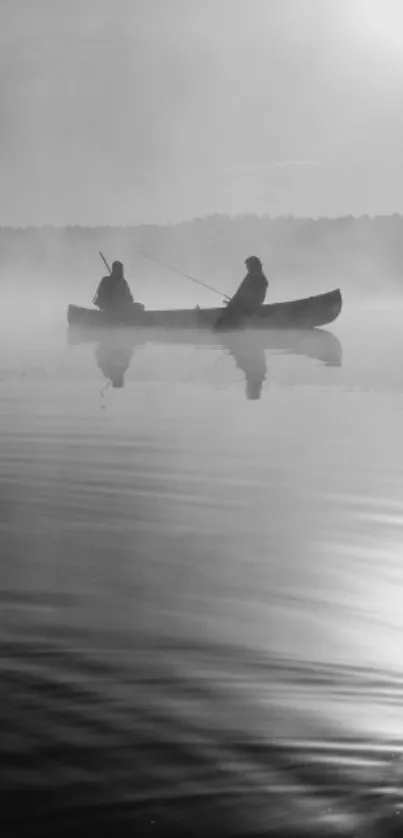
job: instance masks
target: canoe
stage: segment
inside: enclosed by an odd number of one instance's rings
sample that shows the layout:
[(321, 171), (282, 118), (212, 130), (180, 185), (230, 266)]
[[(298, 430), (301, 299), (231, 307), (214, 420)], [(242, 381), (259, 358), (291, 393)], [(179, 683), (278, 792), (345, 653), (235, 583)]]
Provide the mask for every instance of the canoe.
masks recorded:
[[(69, 325), (87, 329), (111, 327), (138, 327), (160, 329), (214, 329), (224, 308), (164, 310), (146, 310), (141, 306), (135, 304), (117, 317), (95, 309), (88, 309), (73, 305), (68, 305), (67, 318)], [(330, 292), (298, 300), (264, 305), (254, 317), (245, 319), (242, 324), (242, 328), (265, 329), (273, 329), (291, 328), (304, 329), (324, 326), (334, 321), (340, 313), (342, 306), (341, 290), (337, 289)]]

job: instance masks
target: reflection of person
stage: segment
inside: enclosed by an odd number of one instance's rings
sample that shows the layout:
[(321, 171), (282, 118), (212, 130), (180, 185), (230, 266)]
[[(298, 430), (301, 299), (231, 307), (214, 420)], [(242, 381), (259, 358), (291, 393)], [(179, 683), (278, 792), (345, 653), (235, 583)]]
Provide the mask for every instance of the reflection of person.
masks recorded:
[(111, 383), (114, 388), (122, 388), (124, 385), (124, 375), (129, 367), (134, 351), (135, 345), (133, 340), (124, 339), (122, 335), (118, 339), (106, 338), (100, 342), (96, 349), (95, 354), (96, 360), (99, 368), (107, 380)]
[(246, 384), (245, 394), (249, 400), (259, 400), (261, 395), (263, 384), (267, 376), (267, 366), (264, 348), (260, 342), (252, 339), (246, 339), (241, 335), (230, 341), (226, 341), (226, 345), (235, 362), (239, 369), (245, 374)]
[(223, 327), (234, 327), (240, 323), (243, 318), (253, 316), (264, 302), (268, 286), (268, 282), (262, 270), (262, 263), (258, 257), (254, 256), (246, 258), (245, 262), (248, 272), (238, 289), (230, 301), (219, 319), (217, 325)]
[(110, 276), (104, 276), (99, 284), (93, 303), (102, 311), (109, 311), (124, 308), (133, 304), (133, 298), (128, 283), (124, 277), (123, 264), (118, 261), (114, 261), (112, 265), (112, 270)]

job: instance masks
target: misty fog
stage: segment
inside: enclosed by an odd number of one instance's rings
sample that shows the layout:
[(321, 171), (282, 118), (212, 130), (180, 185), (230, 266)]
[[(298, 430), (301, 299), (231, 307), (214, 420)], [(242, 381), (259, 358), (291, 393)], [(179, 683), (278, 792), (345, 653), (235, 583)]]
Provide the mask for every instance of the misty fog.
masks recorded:
[(245, 273), (244, 259), (253, 253), (261, 257), (269, 281), (268, 302), (308, 296), (338, 287), (352, 302), (385, 304), (400, 301), (403, 288), (403, 216), (392, 216), (307, 219), (262, 217), (255, 215), (206, 217), (171, 226), (31, 228), (0, 227), (0, 283), (3, 305), (34, 311), (43, 310), (57, 305), (61, 314), (69, 303), (90, 306), (99, 280), (107, 271), (97, 252), (102, 249), (110, 263), (116, 258), (124, 262), (126, 276), (135, 298), (149, 308), (166, 308), (223, 305), (222, 298), (176, 273), (175, 269), (208, 284), (229, 295), (233, 294)]
[[(403, 566), (403, 184), (403, 0), (0, 0), (0, 678), (0, 824), (1, 834), (60, 838), (85, 835), (217, 838), (381, 838), (400, 833), (403, 808)], [(248, 275), (254, 293), (226, 330), (211, 309), (221, 307), (242, 283), (249, 256), (260, 257)], [(92, 300), (106, 269), (100, 250), (110, 265), (119, 259), (135, 300), (149, 311), (133, 307), (118, 265), (99, 312)], [(303, 303), (260, 311), (268, 279), (267, 303), (298, 300)]]

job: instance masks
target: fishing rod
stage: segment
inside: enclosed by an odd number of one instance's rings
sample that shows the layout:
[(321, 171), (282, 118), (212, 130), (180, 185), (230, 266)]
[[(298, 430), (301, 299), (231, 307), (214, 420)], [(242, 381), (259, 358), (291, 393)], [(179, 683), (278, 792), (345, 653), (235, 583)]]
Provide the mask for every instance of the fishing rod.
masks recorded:
[[(160, 260), (138, 251), (139, 256), (148, 260), (156, 263), (188, 279), (193, 282), (198, 284), (217, 294), (228, 301), (230, 300), (230, 297), (226, 294), (207, 284), (200, 280), (193, 277), (178, 269), (174, 268), (166, 263), (165, 263)], [(101, 251), (99, 251), (99, 254), (107, 268), (110, 274), (111, 273), (111, 269), (105, 257)]]
[(105, 257), (101, 251), (99, 251), (99, 254), (101, 258), (106, 266), (110, 274), (112, 273), (111, 269)]
[[(110, 267), (102, 251), (99, 251), (99, 254), (105, 265), (110, 275), (112, 274), (111, 268)], [(94, 304), (97, 297), (97, 293), (96, 293), (93, 299), (93, 302)]]
[(188, 279), (193, 282), (198, 284), (217, 294), (228, 301), (230, 298), (228, 295), (222, 292), (202, 281), (191, 276), (184, 272), (165, 263), (160, 260), (138, 251), (137, 250), (138, 255), (142, 257), (158, 264)]

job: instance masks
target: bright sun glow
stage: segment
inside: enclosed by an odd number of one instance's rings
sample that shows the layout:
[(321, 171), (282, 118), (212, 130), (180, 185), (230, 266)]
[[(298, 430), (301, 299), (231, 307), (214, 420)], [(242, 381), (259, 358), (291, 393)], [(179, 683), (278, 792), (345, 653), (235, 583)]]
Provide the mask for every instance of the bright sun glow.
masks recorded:
[(403, 48), (403, 0), (361, 0), (360, 7), (361, 17), (363, 25), (369, 28), (372, 36), (395, 45), (399, 45)]

